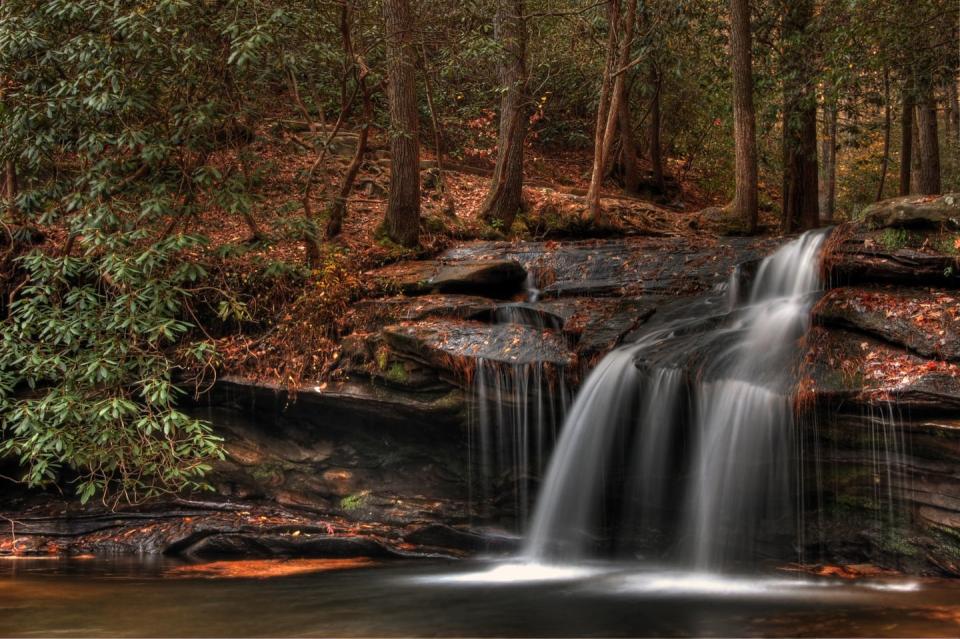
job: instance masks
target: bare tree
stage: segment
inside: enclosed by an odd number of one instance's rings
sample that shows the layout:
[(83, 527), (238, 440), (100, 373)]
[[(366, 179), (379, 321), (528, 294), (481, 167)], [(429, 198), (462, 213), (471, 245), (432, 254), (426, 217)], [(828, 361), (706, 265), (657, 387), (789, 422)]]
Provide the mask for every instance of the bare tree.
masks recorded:
[(914, 100), (911, 86), (906, 82), (902, 90), (901, 107), (901, 141), (899, 183), (899, 195), (904, 196), (911, 194), (911, 169), (913, 161)]
[(595, 127), (593, 164), (591, 174), (591, 179), (586, 198), (588, 212), (591, 218), (595, 223), (599, 220), (601, 212), (600, 205), (600, 190), (605, 171), (604, 145), (610, 108), (613, 79), (617, 58), (617, 32), (620, 19), (620, 0), (607, 0), (608, 32), (606, 51), (606, 57), (602, 79)]
[(730, 38), (732, 56), (734, 132), (735, 152), (735, 193), (730, 208), (731, 213), (741, 220), (745, 230), (750, 234), (756, 231), (758, 220), (758, 177), (755, 114), (753, 99), (752, 54), (751, 47), (750, 0), (730, 0), (731, 25)]
[(527, 91), (526, 46), (526, 23), (523, 0), (498, 0), (495, 22), (495, 36), (502, 49), (498, 72), (502, 90), (497, 159), (490, 188), (481, 211), (481, 217), (489, 222), (496, 222), (504, 229), (509, 229), (522, 205), (524, 142), (527, 134), (529, 101)]
[(665, 194), (665, 177), (661, 139), (661, 110), (662, 76), (656, 64), (651, 64), (649, 71), (649, 83), (651, 91), (650, 109), (649, 113), (650, 121), (648, 127), (648, 150), (651, 162), (653, 182), (658, 193)]

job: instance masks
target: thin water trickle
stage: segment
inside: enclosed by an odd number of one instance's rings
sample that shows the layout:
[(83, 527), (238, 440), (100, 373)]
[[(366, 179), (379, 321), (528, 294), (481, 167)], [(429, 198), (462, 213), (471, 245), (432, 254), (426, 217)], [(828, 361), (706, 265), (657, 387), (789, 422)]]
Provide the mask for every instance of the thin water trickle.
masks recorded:
[(528, 520), (529, 490), (530, 481), (541, 476), (547, 463), (549, 452), (554, 446), (570, 396), (563, 372), (554, 370), (543, 364), (509, 364), (478, 359), (474, 373), (473, 388), (474, 402), (468, 417), (469, 431), (469, 464), (474, 505), (485, 517), (490, 515), (485, 509), (494, 500), (505, 495), (511, 500), (510, 509), (516, 516), (520, 528)]
[(741, 273), (735, 273), (727, 290), (730, 305), (709, 318), (697, 317), (663, 322), (638, 340), (609, 354), (589, 376), (570, 411), (540, 493), (524, 552), (532, 561), (551, 562), (584, 559), (605, 549), (642, 557), (646, 551), (673, 558), (674, 564), (702, 570), (725, 569), (759, 557), (782, 545), (782, 538), (795, 532), (796, 437), (792, 402), (798, 342), (808, 329), (810, 309), (821, 287), (819, 253), (827, 232), (810, 232), (786, 245), (759, 265), (748, 295), (741, 287)]

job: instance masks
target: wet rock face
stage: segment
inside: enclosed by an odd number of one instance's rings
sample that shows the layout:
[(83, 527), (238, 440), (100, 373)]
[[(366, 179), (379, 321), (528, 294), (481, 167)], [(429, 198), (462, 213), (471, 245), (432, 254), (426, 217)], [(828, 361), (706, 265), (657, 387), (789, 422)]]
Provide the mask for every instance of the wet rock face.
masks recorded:
[(544, 297), (588, 297), (633, 296), (654, 294), (673, 295), (691, 294), (711, 289), (726, 281), (736, 264), (765, 255), (777, 245), (777, 241), (730, 238), (720, 241), (672, 237), (668, 238), (639, 238), (569, 242), (531, 242), (517, 245), (505, 242), (477, 242), (453, 249), (443, 255), (450, 261), (475, 259), (479, 255), (493, 255), (501, 259), (515, 260), (532, 274), (536, 286)]
[(954, 292), (932, 289), (880, 287), (876, 288), (844, 288), (831, 290), (814, 310), (814, 320), (822, 325), (845, 328), (875, 336), (924, 357), (936, 360), (960, 361), (960, 297)]
[(472, 370), (474, 360), (479, 359), (511, 365), (542, 363), (562, 369), (572, 366), (576, 357), (564, 340), (551, 332), (538, 330), (518, 324), (495, 325), (439, 320), (428, 321), (391, 326), (384, 329), (383, 334), (387, 343), (395, 351), (440, 367), (456, 370)]
[[(157, 503), (158, 522), (142, 519), (140, 510), (119, 516), (83, 510), (64, 516), (57, 501), (50, 503), (57, 531), (34, 526), (29, 547), (41, 552), (51, 544), (74, 551), (165, 552), (195, 555), (373, 556), (446, 555), (505, 549), (516, 544), (508, 535), (480, 533), (477, 528), (518, 512), (513, 496), (517, 484), (536, 486), (538, 467), (531, 463), (528, 475), (496, 470), (496, 490), (486, 496), (491, 518), (486, 519), (469, 484), (468, 413), (481, 403), (472, 397), (478, 379), (541, 389), (562, 405), (570, 390), (594, 363), (669, 305), (678, 308), (725, 283), (736, 264), (766, 254), (777, 242), (736, 239), (721, 241), (642, 237), (626, 239), (516, 244), (480, 242), (458, 247), (432, 260), (393, 265), (367, 274), (380, 285), (380, 296), (358, 301), (350, 310), (340, 342), (340, 364), (333, 379), (290, 396), (285, 389), (236, 379), (223, 379), (192, 411), (212, 422), (225, 440), (227, 459), (217, 464), (210, 479), (217, 493), (194, 498), (212, 503), (190, 508)], [(538, 414), (516, 402), (536, 400), (526, 396), (500, 408), (514, 417)], [(547, 425), (558, 429), (563, 415), (552, 405), (538, 407)], [(491, 386), (487, 401), (502, 401)]]
[(801, 392), (826, 407), (866, 411), (895, 402), (901, 410), (917, 414), (942, 414), (960, 410), (960, 366), (954, 363), (920, 357), (872, 336), (843, 329), (815, 327), (808, 336), (808, 348), (802, 369)]
[(809, 477), (817, 476), (830, 490), (818, 489), (817, 517), (821, 525), (808, 531), (808, 537), (822, 539), (820, 548), (921, 572), (936, 571), (960, 575), (960, 478), (956, 463), (960, 446), (960, 300), (956, 290), (957, 197), (940, 198), (901, 198), (869, 208), (864, 225), (839, 229), (831, 251), (824, 257), (833, 287), (816, 306), (801, 370), (800, 403), (811, 408), (807, 433), (809, 450), (816, 450), (819, 467), (807, 469)]

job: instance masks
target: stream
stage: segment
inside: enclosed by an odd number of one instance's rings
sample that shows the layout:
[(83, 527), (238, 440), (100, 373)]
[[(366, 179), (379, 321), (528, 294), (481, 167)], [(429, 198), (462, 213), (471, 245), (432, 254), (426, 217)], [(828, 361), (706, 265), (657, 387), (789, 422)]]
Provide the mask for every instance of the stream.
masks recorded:
[(585, 564), (570, 568), (474, 562), (392, 562), (351, 569), (263, 579), (188, 577), (178, 571), (185, 565), (169, 559), (20, 559), (0, 562), (0, 636), (661, 636), (956, 636), (960, 630), (960, 585), (947, 581), (898, 578), (848, 581), (771, 570), (746, 577), (719, 577), (699, 573), (662, 570), (629, 564)]

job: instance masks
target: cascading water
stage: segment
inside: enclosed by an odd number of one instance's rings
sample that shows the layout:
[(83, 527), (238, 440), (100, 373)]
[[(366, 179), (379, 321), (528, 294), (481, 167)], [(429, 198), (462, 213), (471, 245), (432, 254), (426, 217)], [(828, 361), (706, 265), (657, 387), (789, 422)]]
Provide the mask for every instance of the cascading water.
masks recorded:
[(473, 475), (470, 482), (474, 489), (474, 503), (482, 510), (498, 497), (511, 499), (510, 509), (521, 524), (529, 519), (528, 507), (530, 500), (528, 488), (531, 479), (541, 477), (563, 421), (570, 396), (562, 369), (557, 370), (541, 363), (513, 365), (479, 359), (474, 373), (473, 390), (474, 403), (468, 421), (470, 437), (469, 466)]
[(798, 342), (808, 328), (809, 311), (820, 289), (819, 252), (827, 233), (811, 232), (786, 245), (760, 264), (746, 299), (739, 299), (736, 273), (729, 288), (730, 301), (704, 301), (706, 313), (655, 323), (642, 338), (609, 354), (592, 373), (577, 396), (548, 469), (524, 552), (532, 561), (551, 562), (584, 559), (599, 551), (640, 555), (650, 550), (695, 569), (726, 569), (780, 546), (795, 533), (794, 502), (797, 475), (792, 396)]

